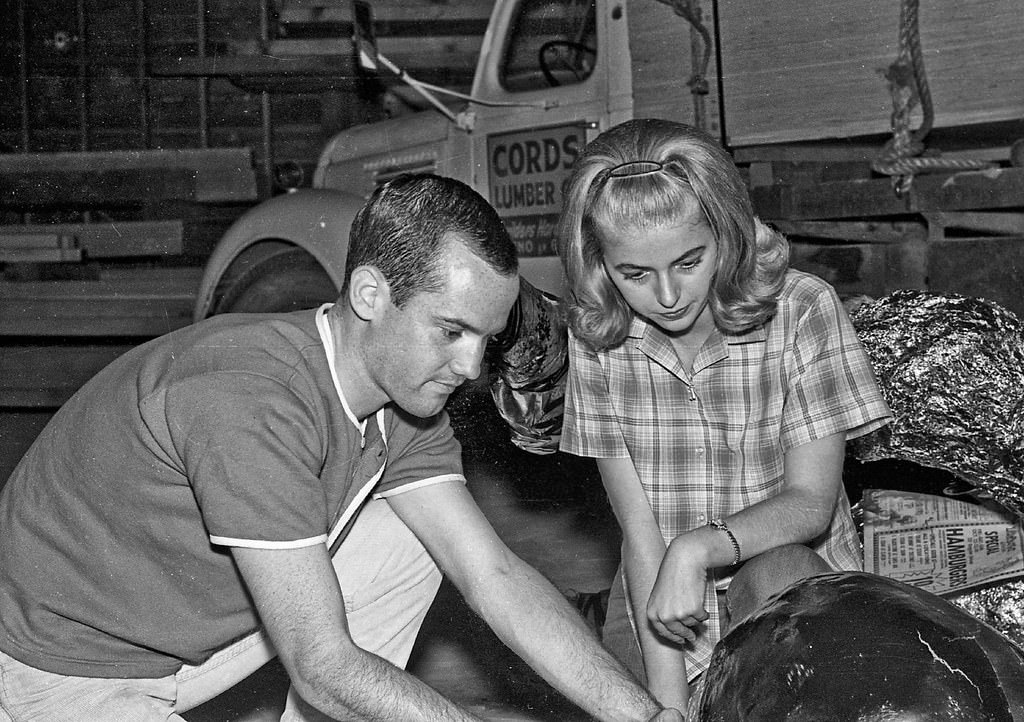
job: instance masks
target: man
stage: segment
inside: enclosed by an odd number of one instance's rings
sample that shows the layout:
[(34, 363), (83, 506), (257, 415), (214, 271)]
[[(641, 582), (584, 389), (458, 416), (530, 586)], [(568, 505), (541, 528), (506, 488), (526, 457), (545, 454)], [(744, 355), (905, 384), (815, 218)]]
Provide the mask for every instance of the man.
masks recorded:
[(462, 720), (469, 715), (402, 670), (443, 571), (503, 640), (572, 700), (601, 720), (682, 719), (675, 710), (665, 711), (605, 652), (561, 594), (500, 542), (465, 488), (457, 444), (442, 407), (460, 383), (477, 376), (487, 341), (502, 329), (520, 288), (514, 248), (494, 211), (467, 185), (434, 176), (403, 176), (377, 190), (353, 222), (344, 286), (337, 304), (294, 314), (221, 316), (141, 345), (103, 370), (63, 407), (16, 468), (0, 499), (0, 720), (170, 720), (235, 684), (278, 653), (293, 682), (284, 719)]

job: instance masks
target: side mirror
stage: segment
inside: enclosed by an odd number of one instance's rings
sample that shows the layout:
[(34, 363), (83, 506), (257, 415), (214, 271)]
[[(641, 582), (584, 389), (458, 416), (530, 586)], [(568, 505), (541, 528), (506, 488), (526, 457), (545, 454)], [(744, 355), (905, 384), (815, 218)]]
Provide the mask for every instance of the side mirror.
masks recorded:
[(370, 3), (366, 0), (352, 0), (353, 41), (359, 67), (367, 71), (376, 71), (378, 55), (376, 40), (373, 28), (372, 9)]

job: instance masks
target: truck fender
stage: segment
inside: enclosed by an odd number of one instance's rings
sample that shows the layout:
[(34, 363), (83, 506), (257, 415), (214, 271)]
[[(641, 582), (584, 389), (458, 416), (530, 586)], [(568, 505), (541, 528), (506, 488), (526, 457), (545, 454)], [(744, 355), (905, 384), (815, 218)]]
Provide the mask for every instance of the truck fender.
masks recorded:
[(198, 321), (214, 313), (219, 296), (233, 279), (252, 266), (276, 254), (299, 249), (306, 252), (322, 267), (337, 289), (343, 282), (349, 232), (353, 218), (366, 200), (352, 193), (326, 189), (301, 189), (272, 198), (252, 208), (235, 220), (217, 244), (205, 265), (193, 312), (193, 321)]

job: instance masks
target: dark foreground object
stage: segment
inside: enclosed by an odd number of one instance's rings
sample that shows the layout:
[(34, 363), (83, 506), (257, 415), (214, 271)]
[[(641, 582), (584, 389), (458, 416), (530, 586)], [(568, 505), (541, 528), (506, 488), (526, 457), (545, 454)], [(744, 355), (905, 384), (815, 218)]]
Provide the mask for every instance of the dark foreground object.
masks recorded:
[(889, 579), (864, 573), (850, 572), (818, 576), (796, 584), (728, 634), (716, 647), (695, 716), (701, 722), (732, 722), (762, 720), (769, 722), (833, 722), (1024, 721), (1024, 655), (994, 630), (938, 596)]

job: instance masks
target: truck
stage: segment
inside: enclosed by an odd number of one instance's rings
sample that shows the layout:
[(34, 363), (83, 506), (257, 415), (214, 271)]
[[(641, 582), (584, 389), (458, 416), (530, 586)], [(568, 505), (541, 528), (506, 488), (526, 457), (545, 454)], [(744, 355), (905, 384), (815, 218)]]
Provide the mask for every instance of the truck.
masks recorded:
[[(703, 8), (694, 0), (497, 0), (484, 35), (470, 93), (439, 101), (437, 87), (418, 82), (380, 56), (379, 73), (407, 82), (430, 101), (425, 110), (340, 131), (327, 142), (316, 164), (311, 186), (272, 197), (240, 217), (217, 244), (205, 267), (194, 310), (194, 321), (221, 312), (288, 310), (333, 300), (342, 281), (348, 230), (354, 214), (376, 186), (403, 172), (431, 172), (463, 180), (489, 199), (501, 215), (519, 251), (524, 278), (539, 289), (558, 295), (562, 281), (553, 248), (561, 185), (581, 148), (601, 131), (630, 118), (659, 117), (695, 124), (720, 139), (748, 179), (756, 211), (793, 240), (793, 265), (821, 274), (843, 293), (879, 295), (903, 286), (982, 295), (1024, 312), (1019, 292), (1024, 254), (1024, 56), (1017, 51), (1024, 23), (1016, 0), (880, 3), (867, 0), (819, 6), (794, 0), (759, 6), (721, 1)], [(372, 21), (356, 6), (354, 38), (372, 39)]]

